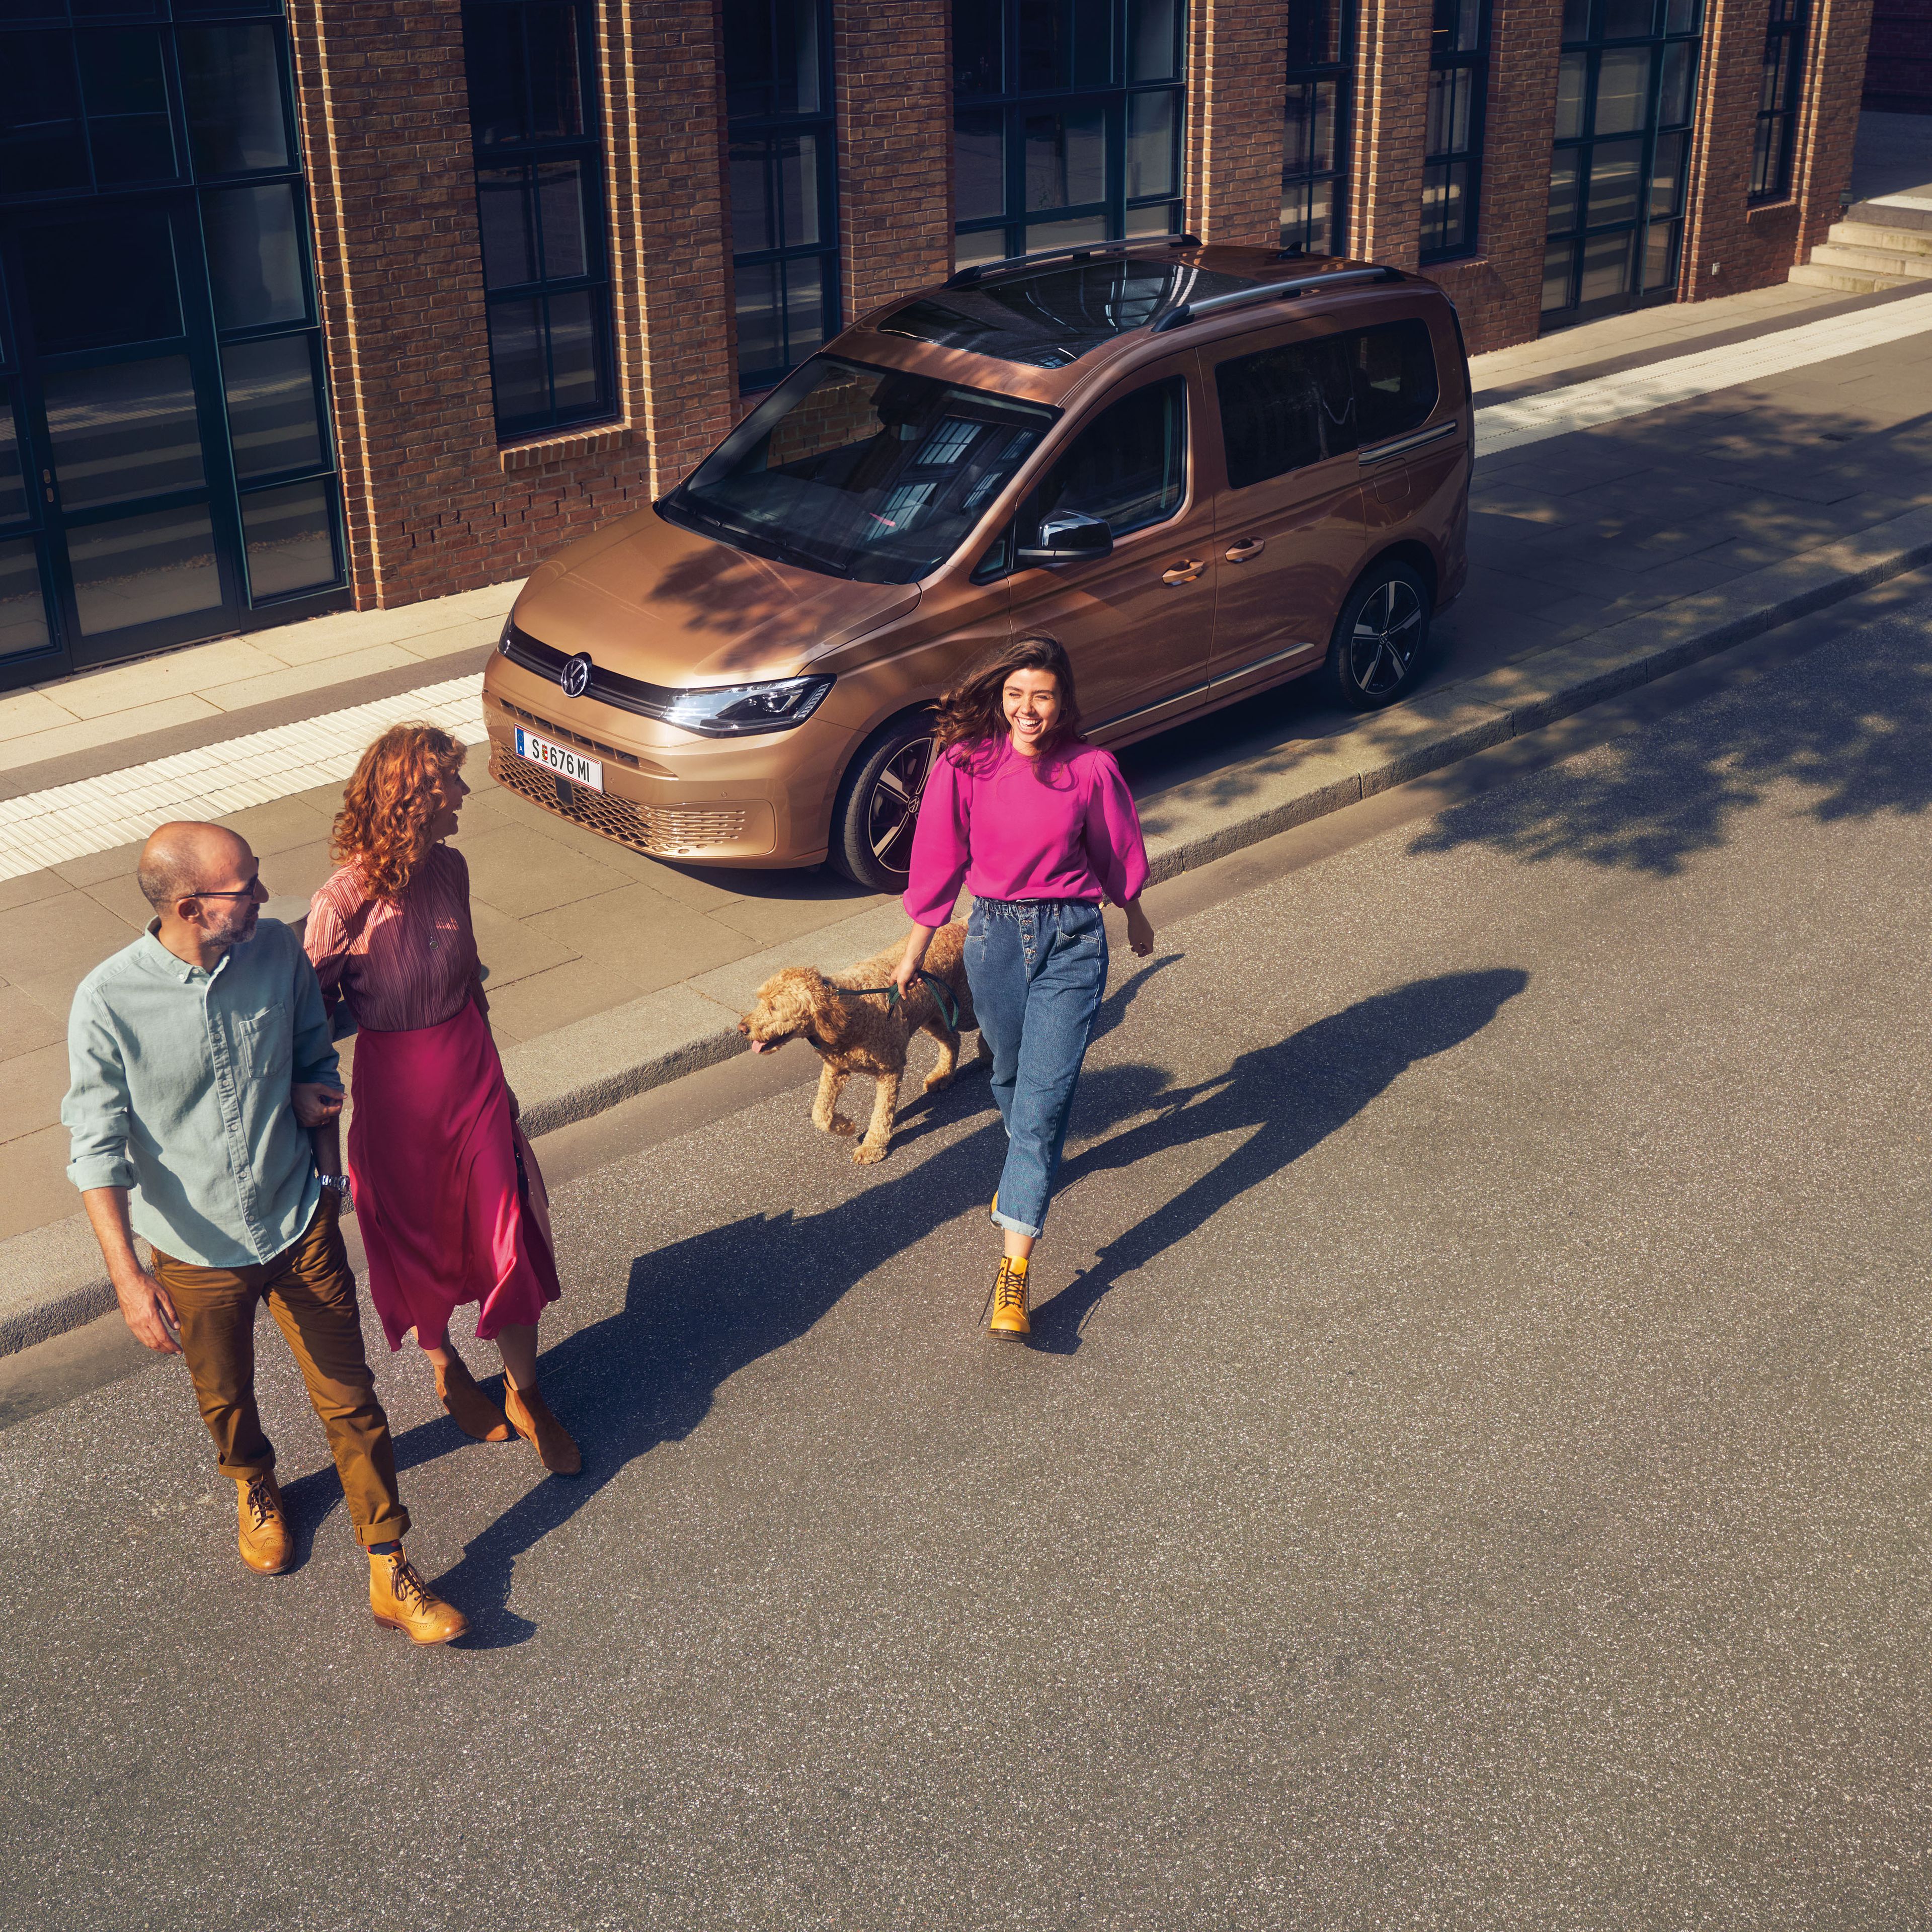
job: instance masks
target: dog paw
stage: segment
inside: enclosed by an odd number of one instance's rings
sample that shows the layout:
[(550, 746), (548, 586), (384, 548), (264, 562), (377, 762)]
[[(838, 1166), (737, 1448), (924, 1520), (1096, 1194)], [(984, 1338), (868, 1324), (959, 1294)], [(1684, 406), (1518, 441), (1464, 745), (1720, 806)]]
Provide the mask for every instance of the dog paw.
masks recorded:
[(923, 1084), (922, 1092), (929, 1094), (941, 1090), (952, 1084), (955, 1076), (949, 1072), (944, 1074), (936, 1073), (928, 1077)]
[(821, 1130), (837, 1136), (850, 1136), (856, 1130), (853, 1122), (842, 1116), (833, 1115), (830, 1120), (821, 1124)]
[(852, 1158), (856, 1164), (874, 1164), (886, 1158), (887, 1150), (886, 1147), (862, 1143), (854, 1150)]

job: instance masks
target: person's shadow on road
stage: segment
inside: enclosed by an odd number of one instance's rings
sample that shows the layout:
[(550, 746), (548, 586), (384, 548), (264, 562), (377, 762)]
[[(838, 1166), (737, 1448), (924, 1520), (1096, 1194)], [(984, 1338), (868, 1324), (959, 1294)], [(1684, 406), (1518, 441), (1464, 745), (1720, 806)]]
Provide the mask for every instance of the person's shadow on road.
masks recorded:
[(1057, 1192), (1090, 1174), (1133, 1166), (1190, 1142), (1245, 1129), (1252, 1130), (1240, 1147), (1100, 1250), (1097, 1263), (1033, 1314), (1033, 1346), (1061, 1354), (1075, 1352), (1086, 1318), (1120, 1279), (1193, 1234), (1236, 1197), (1292, 1163), (1363, 1110), (1413, 1064), (1458, 1046), (1487, 1026), (1505, 1002), (1528, 986), (1528, 974), (1517, 968), (1498, 968), (1420, 980), (1362, 1001), (1274, 1045), (1242, 1054), (1224, 1076), (1159, 1096), (1156, 1118), (1088, 1148), (1063, 1166)]
[[(824, 1213), (801, 1216), (788, 1209), (748, 1216), (636, 1258), (622, 1310), (572, 1334), (542, 1357), (544, 1388), (584, 1448), (585, 1475), (542, 1482), (473, 1539), (438, 1587), (471, 1617), (470, 1642), (494, 1647), (526, 1641), (536, 1629), (507, 1606), (515, 1562), (652, 1448), (688, 1436), (707, 1415), (717, 1390), (742, 1368), (806, 1334), (856, 1283), (946, 1222), (986, 1206), (998, 1174), (999, 1128), (976, 1082), (934, 1097), (943, 1110), (987, 1111), (983, 1125), (922, 1162), (879, 1180)], [(1088, 1149), (1066, 1167), (1068, 1180), (1243, 1125), (1257, 1129), (1240, 1150), (1112, 1244), (1094, 1270), (1036, 1314), (1036, 1344), (1064, 1351), (1076, 1345), (1080, 1320), (1120, 1276), (1196, 1229), (1221, 1207), (1307, 1150), (1370, 1103), (1411, 1064), (1470, 1038), (1528, 981), (1521, 970), (1448, 975), (1374, 996), (1271, 1047), (1243, 1055), (1225, 1076), (1168, 1094), (1158, 1068), (1133, 1064), (1100, 1069), (1084, 1085), (1076, 1117), (1084, 1132), (1160, 1107), (1156, 1118)], [(440, 1418), (398, 1438), (398, 1467), (413, 1466), (451, 1448), (452, 1427)], [(1147, 976), (1143, 971), (1109, 996), (1099, 1031), (1112, 1028)]]

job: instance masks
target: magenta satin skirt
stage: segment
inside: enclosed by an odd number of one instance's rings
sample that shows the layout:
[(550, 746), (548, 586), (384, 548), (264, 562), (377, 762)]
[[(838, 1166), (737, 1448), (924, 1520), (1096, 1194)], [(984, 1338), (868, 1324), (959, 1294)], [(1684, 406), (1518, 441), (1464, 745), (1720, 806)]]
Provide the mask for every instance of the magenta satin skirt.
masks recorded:
[(531, 1324), (560, 1293), (550, 1238), (547, 1202), (534, 1154), (511, 1118), (508, 1088), (488, 1025), (472, 1003), (441, 1024), (404, 1031), (360, 1031), (355, 1046), (347, 1161), (367, 1261), (370, 1295), (392, 1352), (412, 1328), (422, 1344), (439, 1343), (457, 1305), (479, 1303), (476, 1336), (489, 1340), (507, 1325)]

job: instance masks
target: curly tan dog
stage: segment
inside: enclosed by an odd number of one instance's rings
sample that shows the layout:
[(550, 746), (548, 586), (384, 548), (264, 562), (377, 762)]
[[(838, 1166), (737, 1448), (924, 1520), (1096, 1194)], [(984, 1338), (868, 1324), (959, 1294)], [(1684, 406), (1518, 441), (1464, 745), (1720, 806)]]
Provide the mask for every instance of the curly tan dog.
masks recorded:
[[(846, 1082), (855, 1072), (871, 1074), (877, 1082), (872, 1120), (852, 1158), (860, 1164), (878, 1162), (889, 1148), (910, 1036), (922, 1030), (938, 1042), (940, 1058), (922, 1089), (928, 1094), (949, 1085), (957, 1067), (960, 1032), (977, 1026), (963, 962), (964, 923), (955, 921), (936, 932), (926, 957), (926, 970), (949, 988), (956, 1006), (960, 1026), (953, 1028), (933, 987), (921, 980), (903, 1001), (890, 1006), (883, 993), (842, 998), (837, 988), (880, 988), (889, 984), (902, 952), (897, 944), (829, 978), (811, 967), (785, 968), (760, 986), (755, 1006), (738, 1024), (754, 1052), (774, 1052), (795, 1037), (807, 1040), (824, 1062), (812, 1113), (813, 1124), (823, 1132), (850, 1136), (854, 1126), (836, 1111)], [(979, 1048), (982, 1058), (989, 1052), (982, 1037)]]

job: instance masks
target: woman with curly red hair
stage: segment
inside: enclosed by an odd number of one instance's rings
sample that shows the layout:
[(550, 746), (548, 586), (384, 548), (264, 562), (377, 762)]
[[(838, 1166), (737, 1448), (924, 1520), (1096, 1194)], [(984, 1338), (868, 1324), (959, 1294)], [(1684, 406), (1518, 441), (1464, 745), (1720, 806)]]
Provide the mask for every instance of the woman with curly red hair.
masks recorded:
[[(476, 1440), (508, 1441), (514, 1425), (553, 1473), (575, 1475), (582, 1466), (578, 1447), (550, 1410), (537, 1385), (538, 1323), (543, 1308), (560, 1296), (541, 1174), (520, 1127), (490, 1030), (472, 924), (466, 863), (448, 844), (469, 788), (460, 775), (465, 748), (444, 730), (426, 724), (402, 724), (386, 730), (362, 757), (333, 826), (332, 855), (340, 868), (314, 896), (304, 942), (330, 1007), (345, 1004), (357, 1025), (347, 1162), (367, 1257), (370, 1294), (393, 1352), (411, 1330), (434, 1366), (439, 1395), (458, 1424)], [(502, 1410), (476, 1382), (447, 1334), (455, 1306), (478, 1303), (478, 1339), (496, 1342), (506, 1370)]]

